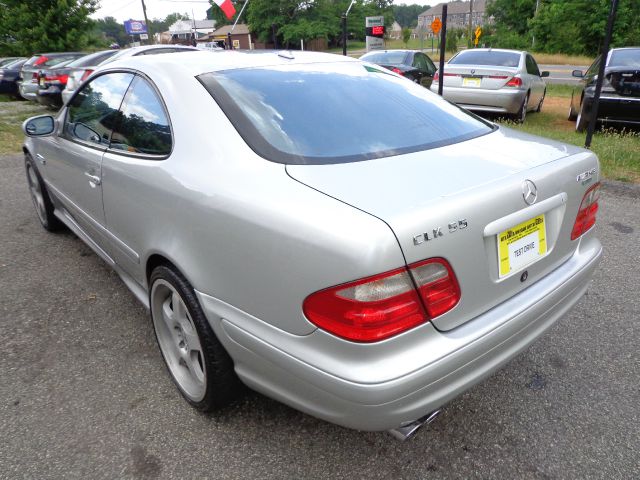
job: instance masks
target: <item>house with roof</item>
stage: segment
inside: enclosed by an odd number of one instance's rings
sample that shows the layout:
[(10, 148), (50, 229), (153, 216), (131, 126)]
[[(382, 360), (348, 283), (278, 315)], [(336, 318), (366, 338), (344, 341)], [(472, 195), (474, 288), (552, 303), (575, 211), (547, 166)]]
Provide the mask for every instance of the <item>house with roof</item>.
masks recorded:
[[(453, 1), (448, 3), (447, 16), (447, 29), (455, 28), (464, 29), (468, 28), (470, 13), (473, 27), (480, 26), (484, 26), (486, 23), (490, 23), (490, 19), (485, 19), (486, 0), (474, 0), (471, 6), (469, 1)], [(422, 28), (431, 35), (431, 25), (435, 18), (442, 19), (443, 2), (433, 7), (418, 15), (418, 29)]]

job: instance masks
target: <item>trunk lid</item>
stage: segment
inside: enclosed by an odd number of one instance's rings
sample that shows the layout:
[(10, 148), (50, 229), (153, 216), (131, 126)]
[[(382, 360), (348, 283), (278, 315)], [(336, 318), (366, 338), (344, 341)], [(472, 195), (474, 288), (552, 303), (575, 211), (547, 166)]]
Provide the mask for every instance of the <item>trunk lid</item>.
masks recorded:
[(501, 88), (517, 74), (518, 69), (509, 67), (495, 67), (464, 65), (447, 65), (444, 69), (444, 86), (449, 87), (457, 87), (480, 88), (490, 90), (496, 90)]
[[(570, 241), (570, 235), (582, 197), (589, 186), (576, 181), (577, 175), (597, 167), (596, 157), (588, 151), (501, 128), (493, 133), (458, 144), (411, 154), (353, 163), (326, 165), (287, 165), (287, 172), (292, 178), (381, 219), (393, 230), (408, 264), (434, 257), (443, 257), (449, 261), (459, 281), (462, 293), (460, 303), (450, 311), (433, 320), (434, 327), (443, 330), (450, 330), (473, 318), (517, 293), (567, 260), (579, 243)], [(531, 264), (505, 275), (500, 274), (498, 247), (499, 233), (544, 214), (547, 253)], [(536, 183), (538, 194), (537, 201), (528, 207), (523, 198), (523, 182), (528, 179)], [(528, 272), (528, 280), (522, 283), (520, 271)], [(592, 174), (589, 183), (595, 183), (597, 174)]]

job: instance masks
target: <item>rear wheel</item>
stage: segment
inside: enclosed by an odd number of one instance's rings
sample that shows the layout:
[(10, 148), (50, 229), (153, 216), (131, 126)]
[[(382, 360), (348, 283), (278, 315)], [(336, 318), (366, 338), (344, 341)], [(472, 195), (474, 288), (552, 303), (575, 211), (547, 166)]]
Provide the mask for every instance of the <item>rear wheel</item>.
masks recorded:
[(527, 93), (519, 110), (514, 116), (514, 120), (518, 123), (524, 123), (526, 117), (527, 111), (528, 106), (529, 94)]
[(240, 383), (234, 371), (233, 362), (213, 332), (197, 299), (194, 290), (183, 276), (171, 267), (162, 265), (154, 269), (150, 279), (150, 310), (157, 341), (164, 360), (174, 382), (185, 399), (194, 407), (202, 411), (209, 411), (223, 407), (232, 401), (239, 391)]
[(577, 114), (573, 108), (573, 95), (570, 102), (570, 104), (568, 118), (569, 121), (575, 121), (577, 116)]
[(53, 232), (61, 229), (63, 225), (60, 221), (54, 214), (54, 208), (44, 182), (37, 169), (31, 156), (28, 152), (25, 156), (25, 166), (30, 196), (34, 205), (41, 224), (47, 231)]

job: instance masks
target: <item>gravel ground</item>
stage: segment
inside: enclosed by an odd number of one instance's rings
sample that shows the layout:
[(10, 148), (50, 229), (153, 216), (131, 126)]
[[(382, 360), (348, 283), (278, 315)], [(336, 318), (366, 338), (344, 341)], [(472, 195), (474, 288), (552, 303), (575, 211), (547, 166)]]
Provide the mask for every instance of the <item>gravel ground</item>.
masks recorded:
[(496, 374), (447, 406), (441, 416), (407, 443), (398, 442), (385, 433), (362, 433), (327, 424), (252, 392), (221, 413), (207, 416), (195, 412), (179, 397), (160, 359), (148, 315), (111, 270), (71, 233), (47, 234), (40, 226), (27, 193), (21, 156), (0, 156), (0, 333), (4, 342), (0, 354), (0, 479), (213, 478), (217, 479), (260, 478), (359, 479), (504, 478), (619, 479), (640, 477), (640, 353), (639, 265), (640, 187), (605, 183), (597, 229), (606, 253), (587, 295), (539, 341)]

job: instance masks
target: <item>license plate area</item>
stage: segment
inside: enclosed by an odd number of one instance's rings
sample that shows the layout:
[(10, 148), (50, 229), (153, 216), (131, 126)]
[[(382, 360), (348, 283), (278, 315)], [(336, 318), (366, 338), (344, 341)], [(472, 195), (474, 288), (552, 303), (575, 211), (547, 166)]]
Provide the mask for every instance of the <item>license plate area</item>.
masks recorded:
[(477, 77), (464, 77), (462, 80), (462, 85), (466, 87), (472, 87), (479, 88), (481, 85), (481, 78)]
[(498, 252), (498, 266), (499, 278), (503, 278), (519, 271), (541, 259), (547, 254), (547, 237), (545, 215), (541, 214), (503, 231), (498, 234), (496, 240)]

